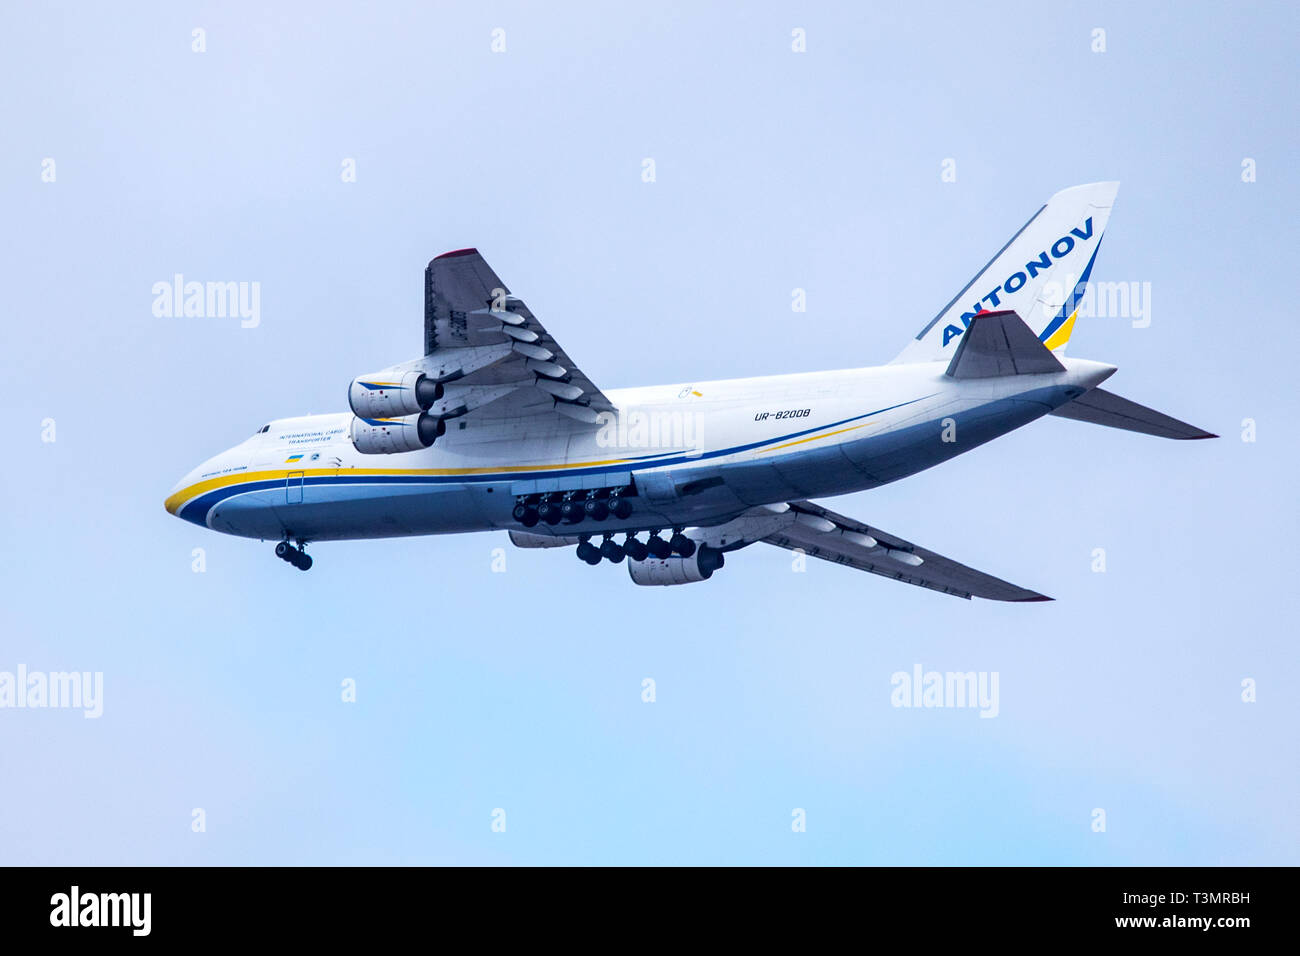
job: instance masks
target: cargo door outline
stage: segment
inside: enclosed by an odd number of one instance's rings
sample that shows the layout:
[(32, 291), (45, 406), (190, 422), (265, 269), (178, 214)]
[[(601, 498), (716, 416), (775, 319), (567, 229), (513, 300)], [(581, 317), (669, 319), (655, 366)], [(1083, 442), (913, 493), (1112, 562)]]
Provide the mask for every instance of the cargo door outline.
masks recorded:
[(303, 499), (304, 471), (296, 471), (294, 472), (288, 472), (286, 478), (286, 505), (302, 504)]

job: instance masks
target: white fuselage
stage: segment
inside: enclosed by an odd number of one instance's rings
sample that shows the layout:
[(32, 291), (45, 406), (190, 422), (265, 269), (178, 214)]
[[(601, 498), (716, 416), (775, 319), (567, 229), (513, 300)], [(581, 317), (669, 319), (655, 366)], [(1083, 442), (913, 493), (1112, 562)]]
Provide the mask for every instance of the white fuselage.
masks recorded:
[[(1107, 364), (1063, 358), (1063, 372), (957, 381), (947, 376), (942, 362), (615, 390), (605, 393), (618, 411), (596, 427), (554, 416), (539, 430), (538, 421), (476, 415), (447, 421), (447, 431), (429, 449), (389, 455), (360, 455), (349, 438), (350, 412), (278, 420), (246, 441), (201, 464), (177, 484), (166, 503), (168, 511), (201, 526), (243, 537), (316, 541), (520, 528), (511, 511), (521, 496), (616, 487), (627, 489), (635, 508), (625, 521), (611, 517), (594, 530), (605, 532), (718, 524), (755, 505), (842, 494), (867, 489), (923, 470), (1040, 417), (1093, 387), (1115, 370)], [(564, 525), (537, 525), (533, 533), (573, 533)]]

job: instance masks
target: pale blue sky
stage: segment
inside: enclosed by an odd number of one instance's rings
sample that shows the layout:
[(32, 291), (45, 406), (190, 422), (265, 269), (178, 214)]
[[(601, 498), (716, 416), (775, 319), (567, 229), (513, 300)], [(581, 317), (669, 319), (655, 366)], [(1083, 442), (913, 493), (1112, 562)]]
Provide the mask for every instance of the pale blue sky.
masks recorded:
[[(0, 863), (904, 863), (1191, 864), (1297, 862), (1296, 453), (1295, 324), (1287, 287), (1297, 249), (1296, 8), (1287, 4), (886, 5), (698, 4), (679, 14), (654, 5), (454, 4), (165, 4), (118, 6), (6, 3), (0, 13), (5, 404), (0, 542), (0, 669), (103, 671), (105, 714), (0, 709)], [(1052, 192), (1099, 178), (1123, 181), (1094, 278), (1152, 283), (1152, 325), (1081, 319), (1070, 354), (1118, 364), (1112, 390), (1224, 435), (1216, 442), (1174, 443), (1050, 418), (896, 486), (831, 502), (834, 508), (1058, 599), (1047, 606), (964, 602), (816, 562), (796, 575), (785, 551), (749, 548), (704, 586), (640, 590), (621, 567), (586, 568), (569, 554), (508, 551), (506, 574), (489, 567), (504, 534), (319, 545), (309, 575), (274, 560), (270, 545), (206, 533), (165, 514), (161, 501), (179, 475), (275, 416), (342, 410), (351, 377), (419, 354), (423, 265), (438, 252), (474, 244), (601, 386), (613, 387), (879, 364), (890, 359)], [(1001, 716), (891, 708), (889, 675), (913, 667), (999, 672)], [(193, 279), (261, 282), (261, 324), (153, 317), (151, 285), (179, 272)], [(339, 702), (344, 677), (358, 681), (358, 703)], [(1240, 702), (1242, 679), (1258, 680), (1258, 703)], [(207, 833), (190, 832), (191, 808), (207, 810)], [(790, 312), (792, 288), (807, 289), (808, 312)], [(793, 807), (807, 809), (808, 832), (791, 833)], [(790, 52), (792, 28), (807, 30), (807, 53)], [(507, 833), (489, 831), (494, 807), (507, 810)], [(641, 703), (642, 678), (657, 681), (657, 703)], [(207, 573), (190, 571), (194, 547), (206, 548)], [(1090, 52), (1094, 27), (1107, 30), (1107, 52)], [(191, 52), (192, 28), (206, 29), (207, 52)], [(1244, 157), (1257, 161), (1258, 182), (1240, 181)], [(346, 157), (357, 160), (357, 183), (339, 181)], [(1095, 807), (1107, 810), (1107, 833), (1089, 829)], [(643, 158), (656, 160), (657, 183), (640, 181)], [(939, 181), (944, 158), (956, 159), (957, 182)], [(1242, 419), (1257, 421), (1258, 442), (1241, 441)], [(1107, 573), (1090, 571), (1096, 547), (1107, 549)], [(44, 418), (56, 419), (57, 442), (40, 441)]]

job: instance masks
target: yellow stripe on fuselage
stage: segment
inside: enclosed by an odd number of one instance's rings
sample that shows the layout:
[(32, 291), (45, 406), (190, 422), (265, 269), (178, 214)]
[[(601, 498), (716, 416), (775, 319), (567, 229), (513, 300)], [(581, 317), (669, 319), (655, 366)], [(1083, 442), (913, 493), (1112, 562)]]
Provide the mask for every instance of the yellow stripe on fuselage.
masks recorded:
[[(294, 478), (301, 476), (342, 475), (351, 476), (467, 476), (500, 473), (504, 474), (570, 470), (580, 468), (603, 467), (641, 463), (638, 459), (615, 459), (599, 461), (585, 461), (557, 464), (484, 466), (480, 467), (419, 469), (341, 468), (293, 469)], [(236, 473), (200, 481), (171, 495), (165, 502), (165, 509), (175, 516), (187, 501), (214, 490), (236, 484), (289, 478), (290, 468)], [(759, 450), (756, 454), (788, 448), (862, 428), (875, 420)], [(643, 462), (645, 467), (655, 467), (655, 462)]]
[[(463, 476), (500, 473), (525, 472), (611, 466), (632, 463), (633, 459), (613, 460), (537, 465), (506, 465), (490, 467), (423, 469), (341, 468), (307, 469), (292, 470), (293, 477), (329, 475), (364, 476)], [(268, 471), (241, 472), (200, 481), (171, 495), (165, 502), (165, 509), (175, 515), (183, 504), (191, 499), (214, 490), (236, 484), (287, 478), (290, 472), (287, 468)]]
[(862, 428), (873, 423), (869, 421), (856, 425), (823, 434), (810, 437), (764, 449), (760, 449), (757, 453), (765, 453), (795, 446), (829, 437)]

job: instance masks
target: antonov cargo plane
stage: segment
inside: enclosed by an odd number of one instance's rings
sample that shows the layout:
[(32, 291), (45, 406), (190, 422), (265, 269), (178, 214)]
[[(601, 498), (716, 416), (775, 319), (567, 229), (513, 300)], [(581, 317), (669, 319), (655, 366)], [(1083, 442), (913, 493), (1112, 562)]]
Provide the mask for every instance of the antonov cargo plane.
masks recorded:
[(1192, 439), (1215, 436), (1099, 388), (1116, 367), (1064, 355), (1119, 185), (1096, 182), (1053, 195), (888, 366), (601, 391), (474, 249), (447, 252), (426, 267), (424, 357), (353, 379), (348, 390), (350, 412), (276, 420), (188, 473), (165, 500), (168, 512), (221, 533), (278, 541), (275, 554), (303, 571), (311, 567), (307, 542), (505, 529), (519, 547), (571, 546), (588, 565), (627, 560), (631, 579), (642, 586), (702, 582), (723, 566), (725, 554), (755, 543), (772, 545), (959, 597), (1012, 601), (1049, 600), (808, 500), (862, 491), (917, 473), (1048, 414), (1167, 438)]

